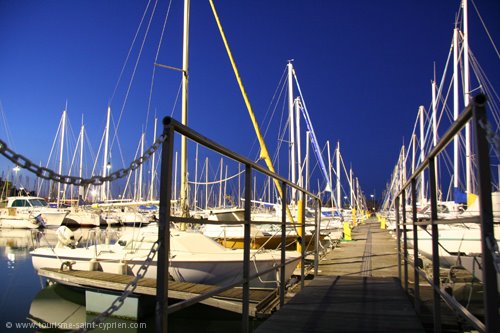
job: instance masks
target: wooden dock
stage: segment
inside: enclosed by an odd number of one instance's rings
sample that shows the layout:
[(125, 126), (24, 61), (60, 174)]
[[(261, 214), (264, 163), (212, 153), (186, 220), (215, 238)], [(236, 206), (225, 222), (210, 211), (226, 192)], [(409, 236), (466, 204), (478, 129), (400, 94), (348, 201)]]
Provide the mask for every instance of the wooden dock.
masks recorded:
[(352, 242), (342, 242), (320, 262), (319, 274), (282, 308), (260, 325), (253, 333), (271, 332), (276, 333), (287, 332), (426, 332), (414, 310), (413, 306), (398, 280), (396, 242), (387, 231), (381, 230), (375, 219), (370, 219), (364, 224), (359, 225), (352, 230)]
[[(48, 279), (85, 288), (91, 288), (116, 291), (123, 291), (126, 285), (135, 278), (135, 276), (115, 274), (97, 271), (63, 270), (48, 268), (43, 268), (39, 270), (38, 274)], [(259, 290), (251, 289), (249, 297), (250, 301), (249, 312), (252, 317), (263, 317), (268, 316), (277, 300), (277, 290)], [(242, 303), (243, 293), (241, 288), (232, 288), (223, 292), (218, 295), (199, 302), (206, 305), (233, 312), (242, 313)], [(213, 290), (218, 286), (183, 282), (169, 281), (169, 299), (176, 300), (185, 300)], [(138, 281), (134, 294), (156, 296), (156, 279), (147, 278), (143, 278)]]

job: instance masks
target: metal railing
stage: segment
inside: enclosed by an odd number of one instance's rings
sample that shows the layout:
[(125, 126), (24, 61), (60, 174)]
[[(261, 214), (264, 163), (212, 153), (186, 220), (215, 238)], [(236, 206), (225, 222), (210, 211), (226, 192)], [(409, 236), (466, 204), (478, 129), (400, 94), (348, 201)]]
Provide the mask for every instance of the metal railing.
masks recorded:
[[(414, 299), (416, 312), (420, 312), (420, 292), (419, 287), (421, 276), (433, 287), (433, 304), (434, 332), (441, 332), (441, 299), (450, 307), (476, 329), (481, 332), (498, 332), (500, 328), (500, 321), (498, 301), (497, 273), (495, 267), (495, 252), (493, 248), (496, 243), (494, 236), (489, 148), (488, 137), (492, 135), (484, 124), (488, 124), (486, 113), (486, 95), (480, 94), (472, 99), (469, 105), (442, 138), (399, 191), (395, 199), (396, 223), (398, 242), (398, 256), (399, 276), (401, 280), (404, 273), (404, 289), (408, 291), (409, 266), (407, 225), (411, 224), (413, 228), (413, 257)], [(437, 202), (436, 170), (435, 165), (437, 157), (470, 120), (475, 134), (478, 184), (479, 218), (481, 229), (482, 269), (484, 289), (483, 297), (484, 309), (484, 322), (479, 319), (440, 286), (440, 269), (438, 224), (442, 224), (442, 220), (438, 220)], [(428, 277), (424, 270), (419, 267), (418, 260), (419, 256), (417, 228), (423, 224), (417, 222), (417, 206), (416, 183), (417, 177), (427, 169), (429, 173), (429, 179), (431, 214), (430, 219), (432, 242), (432, 278)], [(410, 190), (410, 197), (412, 205), (412, 222), (407, 222), (406, 201), (407, 190)], [(403, 274), (401, 270), (401, 262), (403, 262)], [(400, 208), (402, 212), (400, 221)]]
[[(318, 273), (319, 233), (321, 202), (317, 196), (270, 171), (254, 162), (231, 151), (167, 116), (163, 121), (164, 125), (160, 187), (159, 234), (158, 265), (157, 264), (156, 332), (167, 332), (168, 314), (183, 309), (236, 286), (242, 285), (243, 294), (241, 332), (249, 332), (249, 303), (250, 281), (258, 276), (280, 269), (279, 289), (280, 307), (284, 304), (286, 278), (285, 273), (285, 266), (296, 259), (285, 261), (286, 226), (287, 226), (286, 194), (288, 188), (293, 188), (302, 194), (302, 216), (300, 228), (303, 234), (301, 238), (302, 248), (300, 259), (301, 267), (301, 288), (303, 288), (306, 250), (305, 237), (305, 227), (312, 224), (305, 224), (305, 203), (308, 198), (315, 202), (315, 219), (314, 274)], [(245, 169), (244, 174), (244, 221), (243, 278), (239, 281), (221, 286), (209, 292), (168, 306), (169, 265), (170, 235), (169, 222), (210, 223), (206, 220), (176, 217), (172, 215), (170, 202), (172, 198), (172, 176), (174, 172), (173, 164), (174, 160), (173, 156), (174, 138), (176, 133), (181, 135), (205, 147), (244, 165)], [(281, 222), (273, 223), (281, 225), (281, 258), (280, 265), (250, 276), (250, 245), (251, 241), (250, 226), (259, 222), (251, 220), (251, 207), (252, 171), (257, 171), (278, 181), (283, 192)], [(238, 225), (243, 223), (239, 220)]]

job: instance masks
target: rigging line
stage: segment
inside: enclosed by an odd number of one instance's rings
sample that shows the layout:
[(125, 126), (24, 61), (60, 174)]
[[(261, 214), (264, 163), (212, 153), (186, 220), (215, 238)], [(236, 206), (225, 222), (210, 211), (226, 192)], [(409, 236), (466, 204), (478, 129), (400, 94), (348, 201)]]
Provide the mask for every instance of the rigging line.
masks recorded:
[(179, 86), (174, 104), (172, 108), (172, 110), (170, 114), (170, 117), (173, 117), (174, 112), (179, 99), (180, 93), (181, 95), (182, 87), (182, 79), (179, 84)]
[(139, 62), (141, 58), (145, 43), (148, 35), (152, 20), (154, 16), (156, 9), (158, 1), (155, 1), (155, 4), (149, 19), (148, 25), (145, 32), (139, 52), (134, 67), (128, 86), (124, 100), (121, 108), (120, 113), (114, 133), (112, 141), (110, 146), (110, 150), (111, 150), (117, 137), (118, 132), (118, 128), (120, 124), (128, 98), (135, 76)]
[[(121, 147), (120, 142), (121, 141), (117, 140), (118, 149), (120, 160), (121, 158), (122, 167), (125, 168), (126, 166), (124, 158), (124, 155)], [(115, 127), (115, 133), (117, 132), (118, 124), (117, 126), (114, 122), (114, 119), (112, 115), (111, 116), (111, 120), (113, 124)], [(111, 159), (111, 149), (109, 149), (108, 153)], [(108, 162), (109, 164), (109, 161)]]
[(0, 100), (0, 113), (2, 117), (5, 133), (7, 137), (7, 143), (15, 150), (16, 150), (15, 147), (12, 142), (11, 138), (11, 134), (7, 125), (7, 121), (6, 116), (4, 112), (2, 104)]
[[(60, 120), (53, 142), (49, 155), (46, 165), (46, 168), (48, 168), (50, 163), (51, 158), (55, 148), (57, 141), (57, 139), (59, 136), (60, 131), (62, 131), (62, 118), (60, 118)], [(38, 194), (41, 190), (42, 185), (43, 187), (44, 180), (42, 179), (37, 190)]]
[(148, 104), (146, 116), (145, 132), (147, 132), (149, 115), (151, 108), (151, 104), (153, 92), (155, 77), (156, 71), (156, 67), (155, 65), (158, 61), (159, 54), (163, 39), (166, 28), (166, 26), (169, 16), (172, 0), (170, 0), (169, 3), (165, 17), (157, 49), (153, 66), (153, 71), (151, 80), (149, 96), (148, 100)]
[[(188, 181), (189, 184), (198, 185), (210, 185), (219, 184), (222, 182), (224, 182), (232, 179), (236, 177), (237, 177), (245, 172), (245, 170), (243, 170), (229, 177), (227, 177), (221, 180), (221, 179), (213, 181), (206, 182), (202, 182)], [(219, 169), (216, 170), (219, 171)]]
[(494, 48), (498, 58), (500, 58), (500, 54), (499, 51), (496, 46), (491, 35), (488, 30), (480, 13), (474, 1), (475, 0), (471, 0), (472, 3), (481, 22), (483, 27), (484, 28), (489, 39), (493, 47)]
[[(133, 172), (134, 171), (130, 170), (129, 174), (128, 174), (124, 189), (122, 193), (122, 198), (125, 198), (126, 192), (130, 183), (130, 179)], [(139, 140), (134, 157), (134, 160), (139, 157), (140, 148), (141, 144), (141, 140), (140, 140)], [(141, 135), (141, 139), (142, 139), (142, 133)], [(135, 185), (137, 185), (136, 183)]]
[[(284, 85), (282, 83), (285, 76), (286, 70), (285, 70), (282, 75), (277, 85), (270, 102), (268, 106), (265, 114), (262, 120), (262, 124), (267, 121), (268, 126), (267, 124), (263, 134), (265, 138), (269, 129), (276, 110), (277, 108), (278, 102), (276, 102), (276, 103), (270, 118), (268, 121), (267, 120), (268, 115), (271, 110), (271, 106), (273, 105), (273, 101), (278, 99), (282, 94)], [(250, 148), (250, 153), (253, 150), (257, 142), (257, 138), (254, 138), (253, 142)], [(276, 97), (278, 90), (280, 91), (278, 97)], [(260, 152), (255, 153), (258, 155), (259, 153)], [(258, 157), (254, 158), (257, 159)]]
[(137, 38), (141, 27), (151, 2), (151, 0), (149, 0), (145, 9), (143, 13), (143, 15), (141, 19), (132, 42), (129, 48), (128, 53), (125, 60), (123, 65), (118, 79), (111, 97), (109, 103), (111, 104), (113, 100), (122, 77), (127, 63), (131, 54), (132, 50)]

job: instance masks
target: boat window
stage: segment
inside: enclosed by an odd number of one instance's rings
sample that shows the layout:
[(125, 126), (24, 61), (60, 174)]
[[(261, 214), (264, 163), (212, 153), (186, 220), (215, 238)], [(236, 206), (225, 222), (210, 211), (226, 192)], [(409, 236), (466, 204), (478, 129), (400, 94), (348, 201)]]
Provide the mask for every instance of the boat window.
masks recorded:
[(45, 200), (41, 199), (31, 199), (30, 202), (33, 207), (43, 207), (48, 206), (47, 202)]
[(25, 207), (30, 205), (25, 201), (27, 200), (21, 200), (17, 199), (19, 200), (14, 200), (12, 204), (12, 207)]

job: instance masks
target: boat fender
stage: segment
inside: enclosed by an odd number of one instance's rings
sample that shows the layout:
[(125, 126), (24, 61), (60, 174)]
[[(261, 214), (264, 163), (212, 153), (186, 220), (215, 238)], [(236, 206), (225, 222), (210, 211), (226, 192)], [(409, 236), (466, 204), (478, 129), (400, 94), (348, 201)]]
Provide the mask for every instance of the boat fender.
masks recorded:
[(58, 240), (57, 248), (58, 247), (69, 247), (73, 249), (75, 248), (76, 243), (73, 232), (67, 227), (65, 226), (60, 226), (57, 230), (56, 232)]
[(126, 262), (126, 261), (121, 260), (118, 265), (117, 272), (117, 274), (126, 275), (128, 274), (128, 266)]
[(97, 271), (98, 269), (98, 263), (96, 259), (97, 258), (93, 258), (89, 260), (89, 271)]

